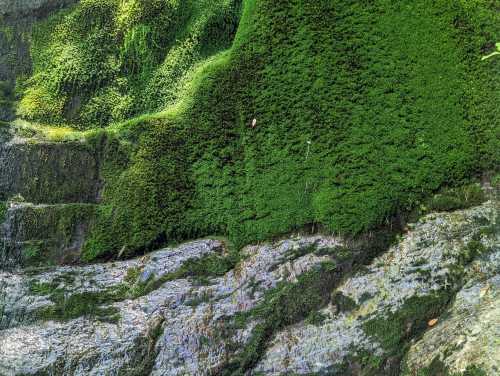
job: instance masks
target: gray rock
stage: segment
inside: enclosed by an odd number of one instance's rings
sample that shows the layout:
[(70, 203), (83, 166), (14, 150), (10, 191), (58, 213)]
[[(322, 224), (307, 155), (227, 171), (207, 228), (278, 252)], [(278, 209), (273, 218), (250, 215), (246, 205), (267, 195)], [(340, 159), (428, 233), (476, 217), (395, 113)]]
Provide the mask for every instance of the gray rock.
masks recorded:
[[(216, 240), (202, 240), (155, 252), (142, 258), (126, 261), (80, 267), (65, 266), (46, 270), (0, 273), (0, 375), (50, 374), (55, 375), (207, 375), (219, 373), (247, 344), (258, 321), (250, 318), (244, 327), (230, 326), (236, 314), (249, 311), (262, 302), (266, 292), (283, 282), (295, 283), (298, 277), (326, 261), (332, 260), (332, 255), (300, 250), (335, 249), (344, 244), (341, 239), (325, 236), (291, 238), (273, 243), (246, 247), (243, 251), (244, 259), (223, 277), (210, 278), (203, 285), (193, 278), (161, 279), (179, 269), (187, 260), (225, 252), (223, 243)], [(303, 321), (280, 330), (273, 336), (263, 357), (251, 373), (268, 375), (334, 372), (368, 354), (374, 358), (385, 359), (389, 350), (367, 330), (366, 323), (376, 319), (385, 320), (400, 311), (411, 298), (428, 296), (437, 291), (460, 289), (454, 304), (449, 309), (449, 319), (443, 319), (410, 348), (404, 363), (410, 371), (427, 366), (421, 359), (431, 360), (427, 352), (429, 343), (435, 344), (433, 354), (444, 354), (446, 339), (463, 344), (462, 350), (443, 359), (453, 370), (461, 370), (469, 364), (477, 364), (490, 372), (498, 367), (498, 344), (487, 335), (496, 331), (499, 245), (498, 233), (487, 234), (485, 230), (495, 223), (498, 210), (497, 203), (490, 201), (478, 207), (462, 211), (429, 215), (414, 224), (398, 243), (353, 276), (347, 277), (331, 292), (353, 304), (342, 307), (336, 299), (320, 311), (326, 320), (313, 324)], [(89, 293), (102, 294), (124, 286), (132, 288), (159, 280), (154, 290), (115, 301), (100, 302), (100, 309), (112, 309), (113, 317), (86, 316), (55, 321), (38, 318), (37, 313), (55, 306), (50, 294), (32, 286), (51, 286), (69, 297)], [(484, 248), (483, 258), (471, 264), (464, 255), (464, 247), (473, 240)], [(463, 356), (463, 351), (480, 345), (474, 356)], [(463, 320), (471, 314), (480, 322), (472, 325)], [(462, 288), (464, 277), (468, 282)]]
[[(304, 374), (323, 371), (341, 366), (360, 353), (384, 357), (385, 350), (377, 340), (367, 335), (365, 323), (369, 320), (383, 319), (391, 313), (395, 313), (414, 297), (425, 297), (442, 290), (459, 287), (455, 269), (461, 266), (464, 246), (481, 232), (485, 225), (496, 224), (498, 209), (497, 203), (491, 201), (479, 207), (448, 214), (431, 214), (419, 221), (413, 228), (399, 243), (377, 259), (364, 271), (347, 280), (336, 290), (356, 302), (357, 307), (349, 312), (338, 312), (336, 306), (332, 304), (321, 311), (327, 318), (321, 325), (309, 325), (304, 322), (287, 328), (276, 335), (256, 371), (269, 375), (278, 375), (287, 373)], [(481, 243), (494, 254), (490, 257), (499, 258), (499, 233), (491, 237), (481, 236)], [(486, 340), (483, 345), (491, 349), (482, 356), (492, 352), (498, 353), (499, 345)], [(496, 360), (489, 360), (498, 368), (500, 364), (497, 356)], [(495, 310), (485, 307), (487, 314), (494, 314)], [(484, 332), (479, 329), (483, 336), (489, 336), (490, 331)], [(444, 334), (440, 340), (446, 342), (448, 338)], [(462, 366), (467, 362), (462, 357)], [(493, 272), (498, 274), (498, 268)], [(433, 339), (426, 342), (431, 343)]]

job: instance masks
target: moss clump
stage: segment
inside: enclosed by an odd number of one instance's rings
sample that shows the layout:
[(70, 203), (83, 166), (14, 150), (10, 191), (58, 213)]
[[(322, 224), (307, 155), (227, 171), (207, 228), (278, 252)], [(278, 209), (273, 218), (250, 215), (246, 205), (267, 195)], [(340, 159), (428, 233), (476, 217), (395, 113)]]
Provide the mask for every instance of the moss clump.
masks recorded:
[(427, 212), (440, 211), (451, 211), (460, 209), (464, 209), (479, 205), (486, 201), (486, 196), (479, 184), (473, 184), (447, 189), (442, 192), (435, 195), (424, 204)]
[(6, 218), (8, 207), (8, 203), (3, 201), (0, 201), (0, 224), (4, 222)]
[[(407, 210), (444, 184), (459, 185), (474, 172), (479, 163), (489, 164), (495, 154), (491, 142), (486, 147), (481, 137), (492, 139), (492, 121), (484, 121), (477, 112), (478, 105), (494, 114), (498, 110), (492, 99), (498, 92), (489, 78), (487, 83), (482, 71), (491, 73), (497, 68), (490, 63), (480, 66), (472, 60), (483, 44), (496, 37), (496, 14), (485, 1), (470, 3), (445, 1), (433, 2), (423, 0), (402, 2), (377, 1), (366, 4), (350, 1), (291, 2), (245, 1), (243, 15), (232, 48), (201, 65), (194, 75), (190, 88), (176, 107), (169, 107), (163, 114), (143, 117), (121, 126), (123, 132), (140, 129), (129, 165), (110, 180), (104, 195), (104, 208), (88, 244), (89, 254), (96, 255), (126, 247), (135, 249), (166, 239), (185, 239), (213, 233), (226, 234), (239, 246), (311, 224), (340, 233), (360, 233), (380, 225), (398, 212)], [(472, 27), (486, 23), (481, 37), (472, 36), (469, 31), (456, 25), (457, 20)], [(489, 94), (471, 90), (470, 79)], [(435, 66), (447, 67), (437, 73)]]
[(331, 300), (332, 304), (336, 307), (339, 312), (345, 312), (353, 310), (357, 308), (358, 304), (351, 298), (345, 295), (341, 292), (334, 292), (336, 293), (332, 294)]
[(31, 54), (33, 59), (34, 75), (27, 81), (18, 111), (23, 117), (41, 122), (70, 123), (81, 128), (107, 126), (110, 122), (124, 120), (137, 113), (161, 110), (176, 98), (186, 76), (195, 64), (223, 48), (227, 48), (235, 32), (239, 15), (239, 1), (211, 0), (194, 1), (160, 0), (83, 0), (69, 9), (61, 11), (35, 26), (32, 38)]
[(116, 322), (119, 318), (118, 309), (108, 306), (114, 302), (125, 300), (127, 296), (127, 291), (125, 286), (118, 286), (114, 288), (97, 292), (85, 292), (73, 294), (69, 294), (63, 289), (58, 287), (59, 283), (46, 283), (42, 284), (34, 284), (31, 289), (33, 293), (41, 295), (47, 295), (54, 305), (50, 306), (41, 310), (36, 313), (36, 318), (40, 320), (50, 320), (65, 321), (81, 317), (90, 317), (105, 321), (109, 321)]
[(222, 373), (224, 375), (243, 375), (257, 363), (265, 350), (269, 340), (275, 332), (284, 327), (299, 321), (328, 303), (331, 290), (340, 277), (340, 273), (336, 269), (335, 263), (323, 263), (314, 270), (299, 276), (297, 283), (282, 283), (272, 290), (266, 292), (263, 302), (246, 314), (239, 315), (236, 320), (242, 325), (247, 320), (251, 318), (258, 320), (258, 323), (252, 332), (252, 336), (241, 352), (227, 365)]
[(429, 320), (439, 316), (448, 303), (452, 294), (448, 291), (440, 291), (432, 293), (427, 296), (415, 296), (409, 299), (395, 313), (390, 313), (386, 316), (374, 318), (366, 322), (364, 326), (365, 333), (375, 338), (382, 346), (388, 354), (401, 357), (404, 353), (409, 340), (424, 331), (427, 327), (427, 323)]
[(134, 270), (127, 272), (127, 276), (131, 275), (136, 277), (135, 282), (131, 284), (131, 297), (137, 297), (145, 295), (155, 290), (165, 283), (173, 280), (185, 278), (192, 278), (198, 284), (209, 284), (210, 278), (223, 276), (230, 270), (234, 268), (241, 260), (239, 253), (233, 251), (226, 255), (213, 254), (201, 258), (191, 259), (187, 260), (180, 268), (173, 272), (165, 274), (159, 278), (151, 277), (148, 281), (136, 282), (138, 277), (138, 271)]
[(464, 372), (451, 372), (449, 369), (440, 358), (436, 356), (428, 366), (424, 368), (414, 371), (404, 370), (403, 375), (428, 376), (487, 376), (487, 373), (479, 367), (475, 365), (469, 365)]
[(479, 170), (498, 166), (498, 82), (499, 64), (493, 59), (480, 63), (480, 57), (500, 39), (497, 8), (489, 1), (360, 1), (320, 0), (316, 2), (255, 0), (232, 1), (114, 0), (85, 0), (37, 27), (33, 39), (34, 76), (30, 79), (20, 105), (20, 114), (43, 122), (72, 123), (81, 128), (97, 128), (139, 114), (143, 115), (108, 129), (111, 137), (128, 146), (126, 162), (116, 165), (111, 157), (102, 206), (85, 251), (89, 260), (125, 249), (131, 252), (169, 241), (216, 234), (229, 236), (238, 246), (308, 226), (344, 234), (357, 234), (380, 226), (396, 215), (409, 210), (443, 185), (459, 186)]

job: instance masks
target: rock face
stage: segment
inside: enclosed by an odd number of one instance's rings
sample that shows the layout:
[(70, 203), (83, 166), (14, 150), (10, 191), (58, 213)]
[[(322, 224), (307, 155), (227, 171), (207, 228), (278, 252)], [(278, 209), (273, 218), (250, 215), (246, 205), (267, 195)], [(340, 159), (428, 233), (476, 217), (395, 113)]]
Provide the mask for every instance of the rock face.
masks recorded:
[(37, 14), (43, 10), (46, 12), (55, 9), (64, 7), (68, 5), (76, 2), (78, 0), (0, 0), (0, 16), (18, 17)]
[(430, 369), (432, 364), (440, 363), (452, 373), (460, 373), (466, 371), (471, 364), (476, 364), (489, 375), (500, 374), (500, 352), (499, 348), (500, 328), (500, 253), (498, 249), (495, 253), (474, 262), (468, 270), (470, 280), (466, 284), (457, 294), (453, 303), (443, 315), (444, 319), (432, 330), (426, 332), (422, 339), (413, 344), (406, 356), (405, 361), (406, 374), (412, 375), (414, 369)]
[(93, 146), (79, 141), (59, 143), (22, 138), (17, 135), (7, 126), (3, 126), (4, 130), (3, 140), (0, 140), (0, 237), (2, 241), (0, 247), (0, 268), (12, 267), (17, 265), (36, 264), (60, 264), (78, 260), (85, 235), (94, 215), (95, 204), (99, 201), (101, 186), (100, 174), (99, 151)]
[[(245, 248), (242, 252), (242, 260), (227, 272), (205, 273), (211, 266), (220, 264), (230, 255), (223, 242), (216, 240), (202, 240), (159, 251), (139, 259), (81, 267), (65, 267), (0, 273), (0, 375), (222, 375), (241, 374), (256, 375), (317, 374), (416, 375), (438, 365), (443, 372), (461, 372), (474, 369), (487, 375), (498, 375), (498, 299), (500, 248), (497, 200), (491, 200), (480, 206), (461, 211), (428, 215), (410, 227), (407, 233), (385, 253), (369, 262), (366, 267), (356, 267), (352, 260), (363, 259), (358, 252), (348, 252), (348, 244), (337, 238), (322, 236), (299, 237)], [(273, 314), (290, 315), (298, 311), (290, 309), (298, 302), (303, 318), (285, 319), (272, 326)]]
[(87, 145), (79, 142), (58, 143), (44, 142), (34, 142), (23, 140), (19, 140), (14, 142), (0, 143), (0, 200), (5, 200), (17, 194), (21, 195), (27, 202), (52, 204), (81, 202), (82, 203), (97, 203), (100, 187), (98, 153)]

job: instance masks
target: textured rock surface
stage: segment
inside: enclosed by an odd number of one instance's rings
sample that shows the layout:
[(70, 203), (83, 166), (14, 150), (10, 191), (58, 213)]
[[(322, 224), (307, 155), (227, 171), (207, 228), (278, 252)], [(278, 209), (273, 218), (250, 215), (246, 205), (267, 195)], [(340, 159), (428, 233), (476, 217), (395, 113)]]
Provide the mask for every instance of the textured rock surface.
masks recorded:
[[(128, 269), (140, 268), (139, 280), (158, 278), (179, 268), (186, 259), (223, 251), (222, 245), (217, 241), (196, 242), (177, 248), (157, 252), (143, 259), (78, 268), (66, 267), (40, 272), (0, 273), (0, 375), (44, 373), (67, 375), (108, 374), (201, 375), (215, 373), (249, 340), (255, 322), (235, 332), (228, 331), (228, 318), (251, 309), (261, 302), (264, 292), (284, 280), (293, 282), (301, 274), (330, 257), (310, 254), (289, 258), (296, 251), (310, 246), (332, 248), (342, 244), (334, 238), (313, 237), (288, 240), (271, 245), (250, 247), (244, 250), (248, 258), (224, 277), (212, 279), (210, 285), (200, 286), (195, 280), (181, 279), (167, 282), (145, 296), (107, 304), (119, 313), (119, 322), (112, 322), (87, 316), (64, 321), (39, 321), (37, 313), (53, 305), (50, 296), (32, 292), (33, 284), (55, 284), (69, 296), (87, 292), (100, 293), (122, 285)], [(425, 298), (435, 292), (459, 289), (456, 299), (436, 325), (411, 346), (404, 363), (411, 376), (437, 358), (453, 372), (462, 372), (471, 364), (477, 365), (489, 375), (497, 375), (499, 364), (498, 337), (499, 237), (497, 220), (498, 206), (492, 201), (479, 207), (454, 213), (429, 215), (412, 227), (399, 243), (360, 272), (344, 281), (332, 294), (349, 298), (355, 305), (339, 312), (339, 303), (334, 300), (320, 312), (325, 319), (321, 324), (298, 323), (277, 333), (254, 373), (270, 374), (329, 372), (342, 374), (347, 362), (361, 368), (364, 364), (358, 358), (368, 352), (382, 359), (389, 354), (383, 345), (366, 331), (366, 322), (396, 314), (414, 297)], [(469, 265), (463, 249), (474, 240), (484, 246), (484, 255)], [(27, 203), (10, 208), (12, 212), (40, 209)], [(14, 232), (20, 238), (31, 232), (22, 226)]]
[(2, 242), (2, 249), (0, 253), (0, 266), (3, 268), (21, 265), (58, 265), (72, 263), (79, 261), (80, 251), (84, 242), (84, 238), (94, 214), (95, 205), (89, 204), (77, 204), (35, 205), (28, 203), (18, 203), (8, 202), (3, 224), (0, 227), (0, 238)]
[(69, 4), (74, 3), (79, 0), (0, 0), (0, 16), (8, 15), (9, 16), (16, 16), (31, 15), (43, 9), (43, 10), (47, 11), (66, 6)]
[(408, 374), (414, 374), (416, 370), (423, 369), (429, 366), (434, 359), (439, 359), (451, 373), (457, 373), (464, 372), (469, 365), (475, 364), (489, 375), (496, 375), (500, 373), (500, 251), (498, 250), (494, 253), (473, 263), (469, 271), (470, 279), (460, 292), (456, 296), (455, 301), (443, 316), (443, 320), (425, 334), (422, 339), (415, 343), (410, 349), (405, 360), (405, 367), (410, 370)]
[[(231, 351), (225, 344), (243, 342), (249, 334), (248, 329), (235, 333), (233, 338), (221, 336), (219, 330), (224, 328), (226, 317), (253, 307), (266, 289), (273, 287), (280, 280), (294, 281), (297, 276), (325, 259), (309, 254), (291, 262), (284, 259), (287, 252), (313, 243), (328, 246), (337, 244), (336, 239), (309, 238), (292, 241), (285, 241), (277, 245), (246, 248), (248, 259), (224, 277), (213, 279), (209, 286), (198, 286), (194, 280), (183, 279), (167, 282), (156, 290), (142, 297), (112, 304), (119, 312), (120, 320), (116, 323), (108, 323), (89, 318), (80, 318), (66, 322), (50, 321), (38, 324), (30, 323), (35, 311), (52, 304), (47, 297), (30, 295), (30, 284), (60, 281), (68, 295), (107, 289), (122, 283), (128, 269), (140, 266), (143, 274), (159, 277), (178, 268), (186, 259), (223, 251), (219, 241), (203, 241), (190, 243), (173, 250), (165, 250), (153, 254), (146, 260), (137, 260), (107, 265), (91, 266), (83, 268), (61, 268), (56, 271), (32, 276), (5, 273), (0, 276), (0, 285), (4, 295), (2, 323), (4, 330), (0, 332), (0, 372), (7, 374), (45, 372), (82, 375), (122, 374), (133, 369), (140, 374), (151, 374), (166, 375), (204, 374), (223, 365)], [(163, 329), (153, 338), (151, 333), (161, 324)], [(75, 279), (69, 285), (65, 281), (68, 275)]]
[[(0, 375), (38, 374), (69, 375), (199, 375), (220, 374), (230, 359), (245, 349), (256, 323), (252, 318), (239, 328), (230, 326), (236, 314), (250, 311), (264, 300), (266, 292), (283, 282), (295, 283), (297, 277), (332, 259), (331, 254), (311, 251), (321, 249), (338, 250), (343, 243), (337, 238), (315, 236), (296, 238), (245, 248), (243, 261), (223, 276), (203, 281), (192, 278), (165, 280), (150, 291), (109, 302), (99, 302), (99, 307), (109, 312), (110, 317), (89, 315), (61, 320), (47, 319), (39, 314), (54, 306), (53, 291), (42, 288), (49, 285), (51, 290), (62, 291), (66, 297), (105, 294), (120, 288), (133, 289), (141, 282), (159, 280), (180, 268), (187, 260), (226, 253), (223, 243), (215, 240), (202, 240), (159, 251), (140, 259), (98, 265), (0, 273)], [(367, 323), (380, 319), (386, 321), (399, 312), (415, 297), (423, 298), (444, 290), (450, 295), (459, 290), (457, 298), (437, 324), (412, 344), (404, 362), (411, 374), (428, 364), (434, 355), (441, 356), (450, 369), (461, 371), (471, 364), (480, 366), (492, 376), (498, 367), (498, 346), (493, 335), (498, 329), (498, 283), (499, 237), (496, 219), (498, 208), (496, 202), (490, 201), (478, 207), (452, 213), (429, 215), (413, 225), (398, 243), (368, 266), (342, 282), (332, 293), (332, 302), (321, 310), (323, 320), (314, 324), (304, 321), (277, 332), (254, 370), (247, 373), (264, 375), (323, 373), (344, 374), (365, 368), (366, 354), (372, 359), (386, 359), (389, 353), (386, 345), (368, 329)], [(472, 255), (463, 251), (472, 242), (481, 249), (476, 260), (470, 264)], [(136, 273), (135, 281), (130, 282), (131, 271)], [(450, 352), (449, 343), (459, 344)], [(415, 318), (426, 322), (430, 317)], [(344, 304), (337, 296), (344, 296)]]
[[(498, 258), (500, 233), (488, 236), (479, 235), (483, 229), (495, 223), (498, 207), (492, 201), (480, 207), (455, 213), (430, 215), (422, 219), (404, 238), (399, 244), (373, 262), (367, 269), (346, 281), (336, 290), (354, 301), (357, 306), (348, 312), (339, 312), (334, 303), (327, 307), (321, 312), (328, 318), (320, 325), (309, 325), (302, 323), (284, 330), (275, 337), (262, 362), (258, 365), (257, 370), (270, 375), (282, 374), (286, 372), (303, 374), (322, 371), (326, 369), (342, 369), (346, 361), (357, 354), (370, 353), (382, 358), (385, 350), (376, 338), (371, 338), (366, 332), (366, 324), (368, 320), (377, 319), (399, 311), (412, 298), (429, 296), (444, 289), (460, 287), (456, 269), (462, 267), (464, 246), (474, 238), (479, 236), (484, 247), (493, 253), (493, 258)], [(483, 346), (491, 346), (489, 351), (498, 353), (499, 349), (498, 345), (485, 340)], [(464, 325), (463, 315), (456, 317), (458, 325)], [(462, 365), (467, 365), (467, 359), (462, 357)], [(440, 340), (446, 342), (447, 338), (445, 334)], [(494, 274), (499, 272), (498, 268), (493, 267)], [(494, 314), (487, 307), (483, 307), (490, 314)], [(484, 332), (480, 335), (487, 337), (490, 333)], [(465, 289), (459, 296), (467, 295)], [(499, 366), (498, 359), (494, 363)]]
[(15, 140), (5, 143), (0, 143), (0, 200), (5, 200), (19, 193), (27, 202), (38, 203), (58, 203), (97, 202), (100, 187), (99, 174), (98, 153), (89, 146), (79, 142), (58, 143), (40, 142), (28, 142), (24, 140)]

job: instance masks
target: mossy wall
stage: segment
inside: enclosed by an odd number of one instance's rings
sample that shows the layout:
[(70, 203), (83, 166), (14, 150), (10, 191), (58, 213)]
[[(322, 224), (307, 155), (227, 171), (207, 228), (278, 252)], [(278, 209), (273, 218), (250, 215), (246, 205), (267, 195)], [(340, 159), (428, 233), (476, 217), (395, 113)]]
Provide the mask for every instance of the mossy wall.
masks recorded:
[(62, 143), (24, 142), (22, 143), (0, 143), (0, 200), (5, 201), (15, 195), (20, 194), (27, 202), (48, 204), (53, 203), (97, 203), (101, 185), (99, 167), (99, 151), (92, 146), (78, 142)]
[(0, 235), (2, 239), (2, 246), (0, 250), (0, 263), (3, 267), (11, 265), (46, 265), (72, 263), (80, 260), (81, 250), (85, 234), (93, 218), (96, 205), (90, 204), (69, 204), (47, 205), (18, 204), (5, 210), (0, 229)]
[(78, 5), (39, 24), (33, 35), (34, 76), (28, 82), (18, 111), (27, 118), (48, 123), (69, 123), (80, 128), (103, 127), (142, 113), (160, 111), (109, 127), (105, 137), (94, 133), (93, 142), (107, 141), (106, 187), (97, 222), (85, 248), (87, 259), (125, 248), (130, 251), (168, 241), (210, 234), (226, 234), (239, 245), (310, 225), (339, 233), (358, 234), (387, 222), (393, 215), (409, 210), (442, 185), (460, 184), (476, 173), (499, 165), (498, 60), (481, 61), (481, 56), (493, 49), (500, 36), (499, 1), (405, 0), (401, 1), (273, 0), (216, 1), (128, 0), (82, 0)]
[(18, 110), (23, 117), (36, 121), (56, 123), (69, 123), (79, 128), (107, 126), (111, 121), (122, 121), (138, 113), (161, 110), (177, 98), (182, 84), (191, 68), (214, 52), (229, 47), (237, 27), (241, 0), (85, 0), (69, 10), (57, 13), (35, 27), (32, 36), (31, 56), (33, 60), (34, 74), (29, 80)]

